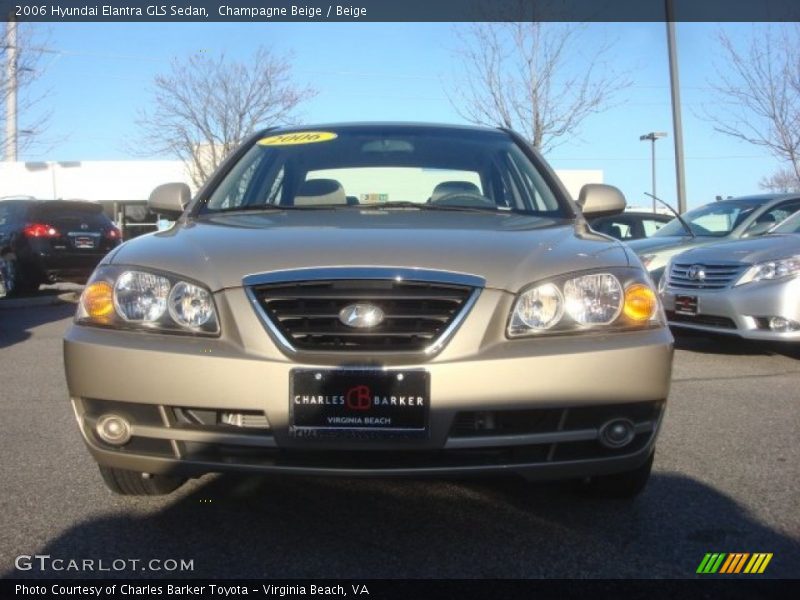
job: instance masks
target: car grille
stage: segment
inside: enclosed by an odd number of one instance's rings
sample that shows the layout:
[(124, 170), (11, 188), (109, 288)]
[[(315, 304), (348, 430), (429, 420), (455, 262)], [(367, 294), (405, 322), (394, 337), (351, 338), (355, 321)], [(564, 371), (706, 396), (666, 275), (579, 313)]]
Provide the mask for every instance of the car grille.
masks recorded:
[[(476, 288), (470, 286), (386, 279), (361, 279), (339, 280), (334, 279), (280, 283), (252, 286), (251, 293), (270, 321), (293, 348), (306, 351), (420, 351), (434, 344), (465, 308)], [(339, 318), (340, 310), (357, 303), (368, 303), (380, 308), (384, 315), (383, 321), (374, 327), (354, 328), (343, 324)]]
[[(733, 264), (709, 264), (682, 262), (684, 263), (673, 263), (669, 275), (669, 286), (678, 289), (723, 289), (729, 286), (736, 278), (742, 269), (741, 265)], [(705, 276), (701, 279), (690, 277), (690, 271), (694, 266), (701, 269)]]
[(726, 329), (736, 329), (736, 323), (728, 317), (702, 314), (694, 315), (688, 315), (677, 313), (673, 311), (666, 311), (667, 318), (670, 323), (684, 323)]

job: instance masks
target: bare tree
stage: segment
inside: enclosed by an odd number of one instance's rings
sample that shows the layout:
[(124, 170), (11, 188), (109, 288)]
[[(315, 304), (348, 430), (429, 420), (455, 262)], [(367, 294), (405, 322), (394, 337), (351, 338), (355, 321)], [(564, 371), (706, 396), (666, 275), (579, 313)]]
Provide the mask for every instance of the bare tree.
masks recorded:
[(717, 131), (767, 149), (785, 165), (780, 178), (792, 175), (795, 187), (800, 185), (800, 24), (776, 29), (773, 25), (762, 29), (754, 28), (748, 47), (740, 50), (726, 33), (720, 31), (719, 40), (730, 66), (729, 72), (723, 71), (718, 78), (710, 83), (716, 94), (713, 102), (704, 110)]
[(295, 118), (295, 111), (301, 102), (315, 95), (316, 91), (308, 87), (301, 87), (292, 82), (290, 57), (262, 47), (246, 62), (230, 60), (223, 54), (213, 55), (198, 53), (182, 60), (173, 59), (169, 73), (157, 75), (154, 81), (153, 109), (142, 112), (138, 120), (150, 152), (173, 154), (190, 164), (194, 184), (201, 185), (226, 156), (249, 135), (259, 128), (292, 123)]
[(768, 191), (786, 193), (793, 192), (800, 192), (800, 183), (794, 170), (788, 169), (782, 169), (769, 176), (762, 178), (759, 184), (760, 188)]
[[(16, 46), (16, 78), (17, 112), (19, 119), (16, 138), (18, 153), (30, 150), (43, 142), (42, 138), (51, 114), (40, 109), (40, 104), (48, 95), (47, 90), (34, 90), (34, 84), (45, 72), (47, 64), (46, 56), (55, 54), (46, 47), (45, 35), (35, 29), (35, 25), (26, 23), (17, 23)], [(0, 39), (0, 155), (5, 155), (6, 149), (10, 141), (5, 137), (6, 101), (13, 91), (14, 83), (7, 78), (7, 68), (11, 46), (6, 27)]]
[(572, 24), (533, 22), (511, 22), (507, 23), (474, 23), (459, 33), (460, 45), (457, 50), (464, 72), (463, 80), (449, 96), (452, 104), (462, 117), (476, 124), (513, 128), (523, 134), (534, 147), (546, 153), (566, 141), (564, 136), (577, 133), (582, 122), (589, 116), (609, 108), (616, 94), (630, 85), (627, 74), (609, 69), (604, 59), (612, 47), (608, 42), (590, 50), (591, 56), (582, 58), (575, 52), (581, 26)]

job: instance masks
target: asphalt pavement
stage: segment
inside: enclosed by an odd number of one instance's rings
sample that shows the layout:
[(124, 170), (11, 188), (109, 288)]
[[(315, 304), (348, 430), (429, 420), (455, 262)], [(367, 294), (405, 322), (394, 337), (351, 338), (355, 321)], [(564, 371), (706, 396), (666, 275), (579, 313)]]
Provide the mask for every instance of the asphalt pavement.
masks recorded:
[(63, 300), (6, 307), (0, 305), (0, 577), (92, 577), (92, 572), (15, 570), (15, 558), (24, 554), (93, 561), (168, 559), (192, 561), (192, 571), (142, 571), (140, 564), (94, 575), (197, 577), (322, 578), (598, 577), (611, 578), (692, 577), (706, 552), (768, 552), (774, 555), (764, 576), (800, 578), (800, 351), (699, 338), (678, 338), (673, 387), (657, 451), (653, 475), (645, 492), (632, 502), (588, 500), (559, 484), (532, 485), (513, 479), (439, 480), (390, 480), (208, 475), (165, 498), (123, 498), (107, 491), (80, 438), (67, 398), (60, 343), (75, 306)]

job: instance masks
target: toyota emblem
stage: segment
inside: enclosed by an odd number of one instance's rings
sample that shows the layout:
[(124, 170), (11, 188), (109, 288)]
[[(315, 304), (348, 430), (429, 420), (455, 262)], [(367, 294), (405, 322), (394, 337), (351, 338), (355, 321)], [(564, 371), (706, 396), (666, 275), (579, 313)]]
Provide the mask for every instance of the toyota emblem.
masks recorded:
[(703, 265), (696, 264), (689, 267), (687, 271), (687, 277), (692, 280), (697, 281), (704, 281), (706, 278), (706, 274), (705, 269)]

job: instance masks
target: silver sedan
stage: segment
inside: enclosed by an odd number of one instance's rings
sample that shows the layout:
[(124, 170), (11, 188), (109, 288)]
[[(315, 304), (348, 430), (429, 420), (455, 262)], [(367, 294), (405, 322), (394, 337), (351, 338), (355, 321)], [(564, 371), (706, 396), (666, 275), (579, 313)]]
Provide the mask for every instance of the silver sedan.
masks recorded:
[(787, 341), (800, 341), (800, 213), (796, 213), (761, 238), (748, 240), (718, 243), (689, 250), (673, 258), (658, 285), (670, 326), (714, 333), (731, 334), (754, 340)]

